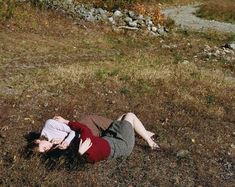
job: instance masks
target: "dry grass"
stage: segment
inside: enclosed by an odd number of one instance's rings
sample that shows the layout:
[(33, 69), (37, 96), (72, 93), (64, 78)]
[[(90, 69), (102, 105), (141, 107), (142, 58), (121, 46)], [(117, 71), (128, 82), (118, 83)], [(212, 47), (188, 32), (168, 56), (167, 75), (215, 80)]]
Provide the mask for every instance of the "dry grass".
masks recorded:
[[(219, 46), (230, 40), (233, 36), (219, 33), (193, 33), (185, 31), (173, 32), (166, 37), (155, 38), (138, 33), (130, 32), (119, 34), (112, 32), (109, 26), (86, 24), (86, 28), (81, 26), (83, 23), (76, 24), (71, 20), (60, 14), (32, 8), (29, 6), (17, 7), (14, 18), (0, 24), (0, 41), (1, 98), (0, 155), (0, 186), (7, 186), (64, 186), (68, 185), (75, 186), (197, 186), (232, 186), (233, 182), (232, 173), (234, 150), (231, 146), (234, 138), (234, 99), (235, 92), (234, 65), (231, 61), (229, 67), (225, 65), (219, 57), (217, 62), (207, 62), (203, 55), (204, 45)], [(43, 122), (55, 114), (59, 114), (70, 119), (76, 119), (83, 113), (95, 113), (113, 118), (128, 110), (136, 113), (150, 130), (154, 131), (158, 135), (157, 142), (164, 148), (159, 152), (151, 152), (140, 138), (137, 138), (134, 151), (127, 160), (117, 160), (100, 162), (94, 165), (84, 164), (77, 156), (73, 148), (62, 154), (58, 153), (54, 155), (46, 156), (31, 155), (26, 146), (28, 141), (23, 137), (31, 132), (39, 130)], [(185, 158), (177, 158), (176, 153), (182, 149), (187, 149), (191, 153)], [(23, 21), (28, 15), (28, 22)], [(194, 55), (199, 56), (195, 61)], [(188, 60), (187, 65), (182, 62)]]
[(226, 22), (235, 23), (235, 4), (233, 0), (226, 0), (221, 2), (220, 0), (209, 0), (201, 5), (200, 8), (197, 13), (197, 16), (212, 20), (224, 21)]

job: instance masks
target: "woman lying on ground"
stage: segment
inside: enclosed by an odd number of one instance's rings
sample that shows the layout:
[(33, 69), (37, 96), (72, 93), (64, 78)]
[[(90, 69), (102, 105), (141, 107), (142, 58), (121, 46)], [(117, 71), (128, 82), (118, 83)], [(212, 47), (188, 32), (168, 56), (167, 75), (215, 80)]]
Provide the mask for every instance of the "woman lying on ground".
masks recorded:
[[(39, 139), (35, 140), (35, 143), (39, 145), (36, 147), (36, 151), (42, 152), (46, 152), (53, 149), (58, 148), (63, 150), (67, 148), (75, 137), (75, 132), (71, 130), (69, 126), (55, 119), (50, 119), (48, 120), (47, 120), (40, 133), (40, 135)], [(82, 115), (78, 120), (78, 122), (86, 125), (92, 132), (95, 136), (101, 136), (102, 132), (108, 128), (113, 121), (113, 120), (101, 116), (95, 115)]]
[[(129, 156), (133, 150), (135, 139), (134, 134), (134, 130), (145, 140), (146, 140), (151, 149), (156, 149), (160, 147), (155, 143), (151, 137), (155, 134), (153, 132), (147, 131), (139, 119), (132, 113), (128, 113), (123, 115), (115, 121), (113, 121), (107, 130), (103, 131), (102, 136), (96, 136), (92, 133), (91, 129), (82, 123), (69, 121), (59, 116), (55, 116), (52, 120), (48, 120), (43, 129), (41, 134), (49, 139), (47, 140), (36, 140), (37, 145), (38, 143), (39, 152), (45, 152), (51, 149), (53, 149), (53, 145), (60, 149), (67, 149), (71, 141), (74, 137), (75, 131), (80, 132), (80, 142), (78, 151), (80, 155), (85, 155), (88, 162), (96, 162), (102, 160), (111, 159), (123, 156)], [(56, 129), (57, 127), (61, 131), (66, 132), (69, 136), (62, 136), (62, 133), (58, 134), (58, 136), (50, 137), (54, 133), (52, 128)], [(54, 126), (50, 129), (46, 126)], [(54, 125), (48, 125), (46, 124), (53, 124)]]

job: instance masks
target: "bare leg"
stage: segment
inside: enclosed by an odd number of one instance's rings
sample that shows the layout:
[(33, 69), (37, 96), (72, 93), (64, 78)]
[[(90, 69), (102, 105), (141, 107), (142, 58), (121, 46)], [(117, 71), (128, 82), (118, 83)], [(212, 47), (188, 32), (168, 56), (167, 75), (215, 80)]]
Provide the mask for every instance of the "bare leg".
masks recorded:
[(124, 117), (124, 121), (125, 120), (131, 123), (134, 129), (137, 133), (138, 134), (145, 140), (146, 140), (149, 145), (152, 149), (159, 148), (159, 146), (150, 138), (155, 134), (151, 132), (146, 130), (141, 121), (139, 120), (135, 114), (131, 113), (127, 113)]
[(127, 114), (122, 114), (124, 115), (119, 116), (117, 120), (118, 121), (124, 120), (123, 119), (123, 117)]

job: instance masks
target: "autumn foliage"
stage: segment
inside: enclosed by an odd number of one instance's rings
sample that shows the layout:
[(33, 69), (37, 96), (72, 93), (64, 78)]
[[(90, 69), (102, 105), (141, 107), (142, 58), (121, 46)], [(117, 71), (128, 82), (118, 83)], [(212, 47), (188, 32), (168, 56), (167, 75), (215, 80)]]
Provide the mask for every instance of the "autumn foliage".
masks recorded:
[(152, 6), (150, 7), (143, 4), (137, 3), (135, 5), (134, 3), (133, 10), (134, 10), (138, 13), (143, 15), (147, 15), (151, 17), (152, 17), (152, 19), (155, 24), (160, 23), (158, 24), (162, 24), (164, 23), (166, 19), (164, 15), (164, 14), (161, 13), (161, 4), (159, 4), (156, 6), (152, 7)]

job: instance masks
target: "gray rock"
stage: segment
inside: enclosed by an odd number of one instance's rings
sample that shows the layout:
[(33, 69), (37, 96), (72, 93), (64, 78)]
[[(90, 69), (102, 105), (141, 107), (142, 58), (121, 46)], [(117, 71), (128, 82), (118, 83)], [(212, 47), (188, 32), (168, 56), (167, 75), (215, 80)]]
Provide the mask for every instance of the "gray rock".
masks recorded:
[(95, 14), (96, 14), (96, 9), (95, 8), (91, 8), (90, 11), (90, 13)]
[(146, 27), (146, 25), (144, 21), (145, 20), (137, 20), (137, 23), (142, 27)]
[(160, 35), (162, 35), (166, 34), (164, 28), (165, 27), (160, 27), (162, 28), (158, 28), (157, 31)]
[(179, 150), (176, 155), (178, 159), (179, 158), (188, 158), (190, 156), (190, 152), (187, 150)]
[(229, 48), (230, 49), (235, 50), (235, 42), (231, 42), (233, 43), (228, 43), (224, 45), (225, 48)]
[(106, 13), (106, 11), (105, 10), (101, 8), (97, 8), (96, 11), (97, 14), (101, 14), (101, 15)]
[(114, 25), (115, 23), (116, 25), (115, 19), (114, 21), (113, 17), (109, 17), (108, 20), (110, 23)]
[(136, 21), (132, 21), (128, 22), (128, 25), (131, 27), (137, 27), (138, 26), (137, 19)]
[(148, 26), (152, 26), (153, 24), (154, 23), (150, 20), (146, 20), (146, 25)]
[(107, 11), (101, 8), (97, 8), (96, 10), (96, 14), (100, 15), (101, 19), (106, 20), (108, 19), (108, 17), (106, 13), (107, 13)]
[(125, 17), (124, 20), (126, 23), (132, 22), (133, 21), (131, 17)]
[(86, 21), (93, 22), (97, 19), (90, 13), (91, 14), (87, 14), (84, 18)]
[(135, 19), (136, 17), (136, 15), (134, 11), (128, 11), (128, 14), (131, 18)]
[(153, 26), (152, 26), (151, 30), (154, 32), (157, 32), (157, 27)]
[(113, 15), (114, 18), (119, 18), (123, 16), (122, 12), (118, 10), (116, 10)]
[(139, 20), (144, 20), (144, 16), (140, 14), (137, 18)]
[(157, 26), (158, 29), (163, 27), (158, 23)]
[(151, 21), (151, 17), (147, 16), (145, 18), (146, 23), (147, 21)]

